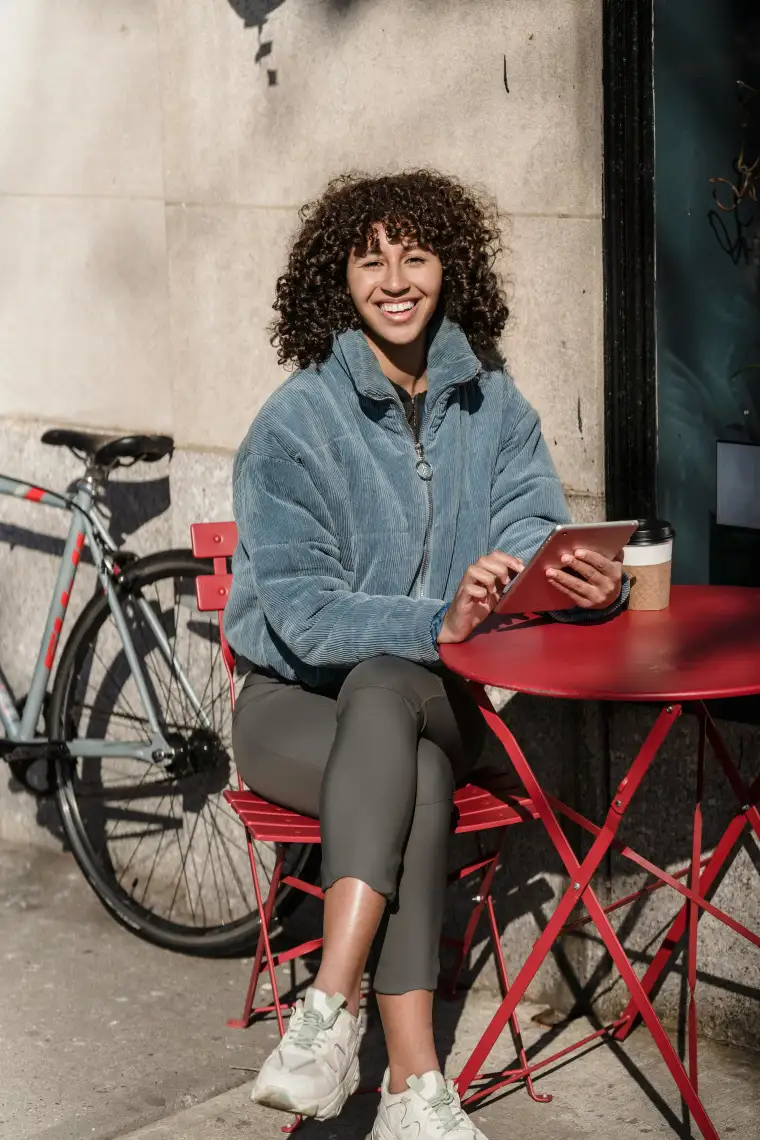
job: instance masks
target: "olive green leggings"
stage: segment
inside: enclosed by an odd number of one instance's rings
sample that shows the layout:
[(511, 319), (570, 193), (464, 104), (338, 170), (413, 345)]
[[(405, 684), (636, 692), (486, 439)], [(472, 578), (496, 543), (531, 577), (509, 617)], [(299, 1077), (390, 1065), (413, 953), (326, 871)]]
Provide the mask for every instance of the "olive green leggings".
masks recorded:
[(234, 757), (244, 781), (256, 793), (273, 802), (321, 820), (323, 888), (343, 877), (358, 878), (389, 900), (387, 919), (383, 926), (374, 983), (377, 992), (393, 994), (436, 988), (447, 869), (447, 847), (455, 786), (468, 780), (480, 760), (486, 735), (485, 723), (464, 682), (442, 669), (434, 670), (391, 656), (379, 656), (355, 666), (336, 693), (322, 694), (262, 672), (249, 672), (237, 701), (233, 730)]

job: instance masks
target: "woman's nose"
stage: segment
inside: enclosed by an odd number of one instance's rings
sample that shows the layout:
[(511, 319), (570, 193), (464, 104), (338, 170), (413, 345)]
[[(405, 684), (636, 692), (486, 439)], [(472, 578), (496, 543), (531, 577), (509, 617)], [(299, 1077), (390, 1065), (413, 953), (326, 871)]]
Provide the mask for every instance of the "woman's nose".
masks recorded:
[(394, 295), (401, 295), (409, 290), (410, 286), (405, 279), (402, 266), (398, 264), (389, 263), (387, 267), (385, 276), (381, 286), (384, 292)]

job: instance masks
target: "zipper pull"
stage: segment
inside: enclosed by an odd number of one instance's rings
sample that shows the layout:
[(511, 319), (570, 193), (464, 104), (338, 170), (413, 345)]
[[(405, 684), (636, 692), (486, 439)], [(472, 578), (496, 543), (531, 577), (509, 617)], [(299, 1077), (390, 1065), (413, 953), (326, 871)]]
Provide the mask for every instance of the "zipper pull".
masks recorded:
[(425, 459), (423, 446), (419, 440), (415, 440), (415, 449), (417, 456), (415, 466), (418, 476), (425, 481), (429, 481), (432, 477), (432, 467), (429, 462)]

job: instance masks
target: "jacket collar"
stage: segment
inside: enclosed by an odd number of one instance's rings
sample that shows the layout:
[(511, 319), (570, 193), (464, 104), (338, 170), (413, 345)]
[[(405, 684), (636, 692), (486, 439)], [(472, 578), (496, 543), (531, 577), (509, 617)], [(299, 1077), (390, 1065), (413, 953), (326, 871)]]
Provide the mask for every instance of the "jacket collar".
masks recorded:
[[(473, 379), (482, 368), (460, 326), (441, 316), (432, 321), (427, 363), (428, 383), (427, 403), (430, 407), (442, 392)], [(394, 398), (393, 386), (384, 375), (363, 333), (359, 330), (346, 330), (334, 336), (331, 359), (349, 376), (359, 394), (372, 399), (385, 401)]]

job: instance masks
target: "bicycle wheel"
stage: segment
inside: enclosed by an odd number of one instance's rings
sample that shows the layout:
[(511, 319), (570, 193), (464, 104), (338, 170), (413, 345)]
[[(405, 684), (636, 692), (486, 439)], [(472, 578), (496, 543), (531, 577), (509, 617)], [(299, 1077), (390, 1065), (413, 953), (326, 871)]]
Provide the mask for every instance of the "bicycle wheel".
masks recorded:
[[(211, 569), (187, 551), (170, 551), (133, 562), (125, 571), (119, 587), (121, 601), (163, 731), (175, 749), (175, 758), (165, 766), (126, 758), (62, 758), (57, 761), (57, 800), (65, 833), (80, 868), (105, 906), (137, 935), (164, 947), (197, 955), (220, 956), (248, 951), (259, 929), (243, 827), (222, 796), (225, 789), (237, 786), (230, 750), (231, 710), (216, 617), (196, 611), (195, 578)], [(89, 602), (65, 643), (47, 715), (50, 739), (151, 740), (149, 725), (106, 598), (99, 593)], [(313, 879), (318, 865), (316, 848), (294, 847), (286, 871)], [(160, 619), (171, 649), (168, 660), (136, 603), (142, 597)], [(281, 885), (276, 909), (281, 917), (302, 900), (302, 893)], [(274, 847), (256, 842), (254, 851), (266, 882), (274, 864)], [(209, 721), (206, 726), (177, 680), (178, 664), (190, 682)]]

